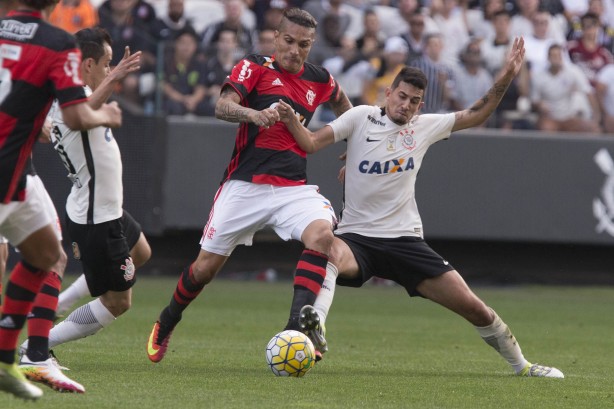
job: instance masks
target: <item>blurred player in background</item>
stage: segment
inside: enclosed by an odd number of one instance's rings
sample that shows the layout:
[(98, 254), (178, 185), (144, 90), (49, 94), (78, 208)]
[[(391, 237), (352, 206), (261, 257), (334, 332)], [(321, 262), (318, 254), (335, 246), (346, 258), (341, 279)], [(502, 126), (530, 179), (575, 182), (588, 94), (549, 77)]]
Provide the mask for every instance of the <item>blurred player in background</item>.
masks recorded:
[(455, 113), (418, 115), (428, 81), (423, 72), (415, 68), (404, 67), (386, 91), (386, 106), (358, 106), (345, 113), (341, 117), (314, 133), (306, 129), (297, 119), (289, 105), (281, 101), (277, 109), (302, 149), (310, 154), (335, 142), (347, 141), (347, 164), (345, 168), (344, 208), (332, 248), (325, 281), (314, 307), (306, 306), (304, 312), (310, 327), (319, 334), (322, 342), (315, 345), (322, 352), (328, 349), (323, 335), (323, 325), (334, 295), (335, 279), (341, 285), (359, 287), (373, 276), (392, 280), (403, 286), (410, 296), (422, 296), (450, 309), (472, 323), (486, 343), (493, 347), (513, 368), (517, 375), (542, 377), (563, 378), (563, 373), (557, 369), (528, 362), (508, 327), (497, 314), (472, 292), (458, 272), (424, 242), (422, 225), (415, 199), (415, 182), (425, 154), (432, 143), (449, 137), (452, 132), (480, 125), (493, 113), (510, 84), (521, 68), (524, 56), (524, 40), (516, 38), (501, 76), (485, 95), (469, 108)]

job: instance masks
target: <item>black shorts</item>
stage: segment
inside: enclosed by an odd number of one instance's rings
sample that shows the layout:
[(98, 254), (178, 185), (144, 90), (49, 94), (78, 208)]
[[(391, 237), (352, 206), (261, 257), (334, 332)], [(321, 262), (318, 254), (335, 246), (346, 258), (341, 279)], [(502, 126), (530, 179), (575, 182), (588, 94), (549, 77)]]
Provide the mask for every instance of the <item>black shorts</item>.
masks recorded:
[(130, 251), (136, 244), (141, 234), (141, 227), (128, 212), (124, 211), (121, 218), (98, 224), (83, 225), (72, 222), (69, 217), (66, 217), (67, 230), (72, 241), (73, 258), (81, 261), (90, 293), (94, 297), (101, 295), (109, 291), (125, 291), (131, 288), (136, 280), (135, 269), (130, 256)]
[(448, 271), (454, 270), (453, 266), (446, 261), (432, 249), (428, 245), (423, 239), (416, 237), (382, 238), (368, 237), (352, 233), (336, 235), (349, 246), (358, 264), (360, 272), (358, 277), (350, 279), (345, 279), (339, 276), (336, 283), (343, 286), (360, 287), (373, 276), (391, 280), (403, 286), (410, 296), (422, 296), (415, 287), (425, 279), (436, 277)]

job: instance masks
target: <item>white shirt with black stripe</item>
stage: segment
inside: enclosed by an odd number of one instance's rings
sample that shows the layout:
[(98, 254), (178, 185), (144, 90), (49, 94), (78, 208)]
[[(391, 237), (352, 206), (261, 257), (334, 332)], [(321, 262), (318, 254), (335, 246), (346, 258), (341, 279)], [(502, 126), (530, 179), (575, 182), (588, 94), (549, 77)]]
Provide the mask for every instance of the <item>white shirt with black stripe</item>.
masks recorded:
[[(49, 114), (52, 122), (51, 138), (55, 148), (68, 171), (68, 177), (73, 184), (71, 191), (67, 199), (66, 209), (68, 217), (76, 224), (97, 224), (120, 218), (123, 212), (122, 162), (119, 148), (110, 128), (102, 127), (97, 127), (88, 131), (81, 131), (69, 129), (64, 123), (61, 111), (55, 102)], [(85, 87), (88, 97), (93, 93), (89, 87)]]
[(347, 140), (347, 153), (344, 194), (344, 206), (336, 233), (355, 233), (370, 237), (391, 238), (405, 236), (423, 237), (423, 229), (415, 198), (415, 184), (417, 175), (427, 150), (433, 143), (448, 137), (455, 122), (455, 114), (427, 114), (416, 116), (407, 124), (397, 125), (388, 118), (383, 109), (377, 106), (359, 106), (351, 109), (329, 124), (333, 130), (335, 141)]

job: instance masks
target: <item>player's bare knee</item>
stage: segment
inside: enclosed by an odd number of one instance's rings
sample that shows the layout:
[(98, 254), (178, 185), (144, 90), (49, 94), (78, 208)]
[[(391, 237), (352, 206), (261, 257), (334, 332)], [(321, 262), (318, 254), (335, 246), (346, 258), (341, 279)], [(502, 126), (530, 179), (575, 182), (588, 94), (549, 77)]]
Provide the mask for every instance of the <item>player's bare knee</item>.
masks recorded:
[(62, 250), (60, 252), (60, 257), (56, 263), (55, 263), (51, 269), (51, 270), (61, 277), (63, 277), (64, 272), (66, 268), (67, 262), (67, 257), (66, 253)]
[(193, 277), (197, 284), (206, 285), (210, 283), (216, 275), (217, 273), (216, 269), (212, 268), (208, 263), (196, 261), (192, 265), (192, 273)]
[(102, 296), (101, 299), (102, 302), (105, 307), (115, 318), (123, 314), (130, 309), (131, 305), (131, 297), (127, 294), (123, 297), (118, 297), (116, 296), (112, 297), (108, 297)]
[(309, 236), (305, 238), (304, 243), (305, 247), (318, 252), (326, 254), (330, 254), (334, 238), (333, 232), (329, 225), (323, 224), (319, 224), (313, 228), (310, 232)]
[(140, 239), (135, 246), (131, 250), (130, 254), (133, 260), (133, 263), (137, 269), (138, 268), (144, 265), (151, 257), (152, 253), (151, 248), (149, 244), (142, 233)]

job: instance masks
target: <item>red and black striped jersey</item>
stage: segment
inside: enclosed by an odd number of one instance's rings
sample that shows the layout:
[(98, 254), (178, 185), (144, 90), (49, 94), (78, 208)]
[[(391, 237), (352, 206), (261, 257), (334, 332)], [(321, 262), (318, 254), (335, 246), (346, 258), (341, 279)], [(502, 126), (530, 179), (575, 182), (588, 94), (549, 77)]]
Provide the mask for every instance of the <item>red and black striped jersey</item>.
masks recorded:
[(0, 23), (0, 194), (2, 204), (15, 200), (23, 200), (25, 192), (26, 168), (34, 144), (40, 131), (53, 99), (57, 97), (62, 107), (87, 100), (79, 73), (81, 57), (80, 51), (76, 47), (76, 41), (72, 35), (43, 21), (39, 12), (12, 11)]
[[(224, 82), (223, 87), (231, 86), (242, 98), (242, 105), (259, 111), (277, 105), (280, 99), (290, 104), (305, 126), (309, 123), (317, 107), (321, 104), (338, 97), (339, 87), (330, 73), (323, 68), (306, 62), (298, 74), (292, 74), (282, 69), (272, 56), (249, 55), (234, 66), (230, 75)], [(269, 128), (259, 127), (252, 123), (241, 123), (238, 129), (232, 158), (225, 172), (223, 180), (233, 179), (279, 186), (292, 186), (306, 184), (306, 153), (300, 148), (291, 134), (282, 122), (278, 122)]]

